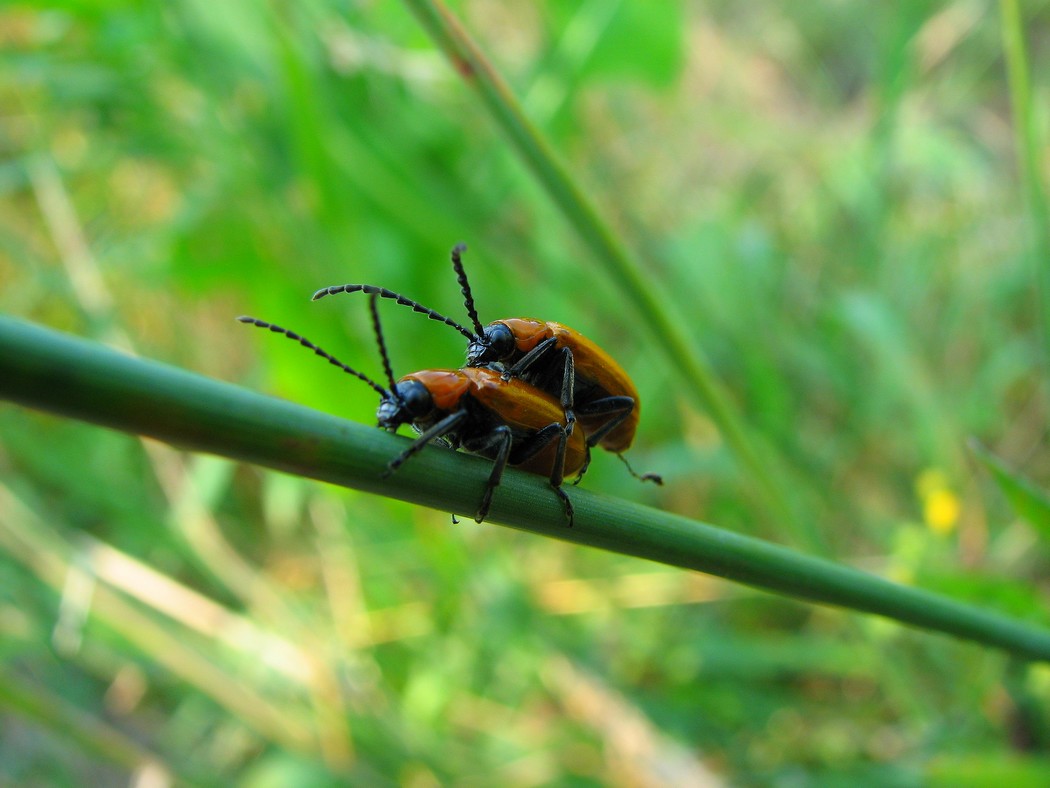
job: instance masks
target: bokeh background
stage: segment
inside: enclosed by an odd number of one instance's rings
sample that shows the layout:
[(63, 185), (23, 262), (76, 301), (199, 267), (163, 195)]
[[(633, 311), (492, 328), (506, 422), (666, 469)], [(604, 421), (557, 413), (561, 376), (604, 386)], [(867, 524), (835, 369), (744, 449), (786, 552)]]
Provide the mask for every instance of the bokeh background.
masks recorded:
[[(712, 422), (682, 391), (672, 365), (414, 18), (400, 2), (197, 0), (155, 3), (109, 0), (0, 6), (0, 311), (367, 423), (374, 420), (375, 394), (292, 345), (234, 322), (244, 312), (296, 329), (363, 371), (381, 375), (364, 299), (308, 300), (317, 287), (360, 280), (389, 286), (457, 318), (463, 314), (447, 251), (461, 240), (483, 320), (527, 314), (566, 322), (613, 351), (638, 383), (644, 412), (632, 462), (667, 478), (663, 490), (632, 482), (614, 457), (597, 455), (584, 484), (1046, 624), (1048, 526), (1017, 517), (968, 443), (975, 440), (1036, 484), (1048, 477), (1046, 358), (1036, 269), (1050, 264), (1024, 184), (1045, 182), (1050, 15), (1047, 1), (1020, 4), (1039, 159), (1021, 164), (1004, 44), (1003, 2), (800, 3), (657, 0), (451, 4), (618, 235), (631, 249), (727, 389), (749, 429), (771, 447), (804, 529), (770, 518)], [(0, 406), (0, 780), (41, 784), (163, 784), (169, 778), (250, 786), (356, 784), (571, 785), (1048, 784), (1050, 674), (986, 649), (619, 556), (576, 547), (387, 500), (204, 457), (10, 406)], [(395, 372), (460, 364), (464, 346), (458, 334), (387, 302), (384, 315)]]

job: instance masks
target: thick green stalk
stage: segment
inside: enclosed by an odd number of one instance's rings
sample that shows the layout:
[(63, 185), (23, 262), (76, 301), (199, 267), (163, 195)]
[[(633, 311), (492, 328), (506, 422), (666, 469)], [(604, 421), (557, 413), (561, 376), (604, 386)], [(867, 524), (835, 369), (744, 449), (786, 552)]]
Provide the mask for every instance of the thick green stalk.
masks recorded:
[[(489, 465), (482, 459), (437, 448), (425, 450), (389, 478), (380, 478), (387, 462), (407, 445), (407, 439), (157, 363), (134, 358), (86, 341), (10, 319), (0, 317), (0, 399), (159, 439), (180, 446), (453, 512), (472, 513), (482, 493)], [(769, 591), (880, 615), (922, 628), (936, 630), (997, 647), (1027, 659), (1050, 660), (1050, 632), (943, 596), (891, 583), (878, 577), (678, 516), (577, 488), (567, 490), (576, 507), (575, 528), (565, 527), (563, 506), (541, 477), (510, 470), (496, 494), (490, 517), (515, 528), (719, 576)]]
[(404, 0), (436, 43), (445, 52), (458, 72), (476, 92), (501, 129), (570, 224), (591, 249), (609, 279), (614, 282), (652, 336), (654, 346), (662, 348), (671, 367), (679, 373), (698, 405), (710, 415), (726, 442), (755, 485), (767, 510), (807, 545), (819, 544), (817, 531), (799, 519), (782, 482), (780, 463), (770, 448), (750, 430), (692, 338), (684, 328), (689, 321), (674, 319), (669, 310), (670, 299), (658, 292), (651, 277), (647, 277), (600, 216), (595, 206), (581, 191), (539, 131), (529, 121), (512, 91), (459, 23), (440, 0)]

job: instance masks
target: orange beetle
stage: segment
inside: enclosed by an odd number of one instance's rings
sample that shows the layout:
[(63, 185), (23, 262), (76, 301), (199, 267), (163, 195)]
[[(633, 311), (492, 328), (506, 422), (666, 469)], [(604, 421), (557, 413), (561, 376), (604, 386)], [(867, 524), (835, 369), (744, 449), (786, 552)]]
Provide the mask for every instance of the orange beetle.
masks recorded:
[[(564, 412), (570, 434), (578, 418), (588, 448), (599, 446), (617, 455), (636, 478), (662, 484), (662, 478), (655, 474), (636, 474), (623, 455), (633, 441), (641, 413), (637, 389), (623, 368), (604, 350), (578, 332), (560, 323), (526, 318), (510, 318), (481, 326), (461, 257), (466, 248), (461, 244), (452, 249), (451, 258), (474, 332), (430, 308), (387, 289), (365, 284), (349, 284), (323, 288), (314, 293), (313, 300), (340, 293), (363, 292), (395, 301), (457, 330), (468, 339), (467, 367), (494, 367), (501, 370), (505, 380), (520, 379), (557, 398)], [(589, 464), (589, 455), (579, 476)]]
[(524, 379), (546, 392), (558, 392), (570, 418), (578, 416), (590, 446), (597, 445), (616, 454), (626, 451), (632, 443), (640, 416), (639, 398), (635, 386), (624, 370), (600, 347), (575, 330), (556, 322), (527, 318), (510, 318), (489, 323), (468, 347), (467, 360), (469, 367), (497, 363), (504, 365), (508, 377)]
[(392, 473), (429, 443), (436, 441), (493, 460), (493, 468), (474, 518), (482, 523), (507, 465), (549, 477), (550, 484), (565, 506), (569, 527), (573, 522), (573, 505), (561, 486), (565, 475), (583, 474), (589, 452), (583, 435), (567, 429), (564, 411), (554, 398), (521, 379), (505, 379), (501, 371), (483, 367), (426, 370), (407, 375), (394, 382), (373, 296), (371, 302), (373, 322), (390, 388), (386, 389), (296, 333), (255, 318), (243, 316), (237, 319), (288, 337), (371, 386), (382, 397), (377, 411), (378, 426), (393, 432), (408, 422), (420, 435), (407, 449), (389, 462), (386, 474)]
[(563, 500), (571, 527), (573, 516), (572, 504), (561, 488), (564, 476), (582, 473), (587, 461), (587, 446), (582, 433), (570, 433), (564, 423), (565, 415), (554, 398), (521, 380), (505, 380), (499, 371), (482, 367), (467, 367), (458, 370), (438, 369), (421, 371), (402, 377), (381, 401), (378, 412), (379, 426), (393, 430), (405, 423), (411, 423), (421, 436), (388, 465), (390, 473), (431, 441), (442, 437), (452, 446), (494, 460), (494, 465), (483, 499), (475, 517), (478, 522), (483, 521), (506, 465), (548, 477), (552, 487)]

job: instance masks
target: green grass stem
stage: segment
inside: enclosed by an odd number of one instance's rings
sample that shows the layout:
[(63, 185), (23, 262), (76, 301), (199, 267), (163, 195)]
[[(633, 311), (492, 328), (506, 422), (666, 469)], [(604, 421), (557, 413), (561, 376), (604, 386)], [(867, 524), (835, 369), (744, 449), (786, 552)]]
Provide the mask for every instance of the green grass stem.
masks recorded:
[[(487, 461), (438, 448), (425, 450), (390, 478), (380, 478), (388, 460), (406, 446), (408, 439), (155, 362), (131, 357), (97, 344), (8, 318), (0, 318), (0, 399), (164, 441), (174, 445), (453, 512), (473, 512), (487, 477)], [(562, 506), (541, 477), (510, 470), (495, 497), (490, 519), (525, 531), (715, 575), (762, 589), (812, 601), (876, 614), (921, 628), (940, 631), (995, 647), (1027, 659), (1050, 660), (1050, 632), (944, 596), (895, 584), (873, 575), (682, 517), (575, 487), (568, 491), (576, 507), (576, 527), (566, 528)]]
[(451, 61), (456, 70), (476, 92), (504, 134), (552, 200), (595, 256), (609, 280), (616, 285), (654, 341), (654, 345), (662, 348), (669, 366), (678, 373), (695, 402), (706, 411), (719, 429), (727, 445), (743, 467), (769, 513), (792, 532), (800, 542), (812, 546), (820, 544), (816, 529), (797, 514), (785, 487), (782, 464), (773, 451), (748, 425), (685, 327), (690, 323), (673, 315), (670, 300), (643, 271), (577, 184), (538, 129), (530, 122), (510, 88), (455, 17), (439, 0), (404, 0), (426, 30)]
[(1019, 174), (1023, 185), (1031, 236), (1031, 251), (1040, 298), (1044, 351), (1050, 369), (1050, 207), (1043, 178), (1043, 167), (1041, 151), (1045, 144), (1039, 141), (1036, 121), (1033, 111), (1033, 98), (1024, 35), (1024, 26), (1017, 0), (1000, 0), (1003, 45), (1013, 112)]

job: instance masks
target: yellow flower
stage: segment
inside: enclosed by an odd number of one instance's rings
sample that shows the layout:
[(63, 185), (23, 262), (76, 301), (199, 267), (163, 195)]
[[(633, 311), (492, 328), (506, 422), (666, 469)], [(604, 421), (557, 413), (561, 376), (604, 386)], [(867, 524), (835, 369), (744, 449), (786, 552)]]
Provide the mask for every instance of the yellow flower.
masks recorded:
[(960, 501), (954, 493), (946, 489), (941, 489), (933, 492), (927, 496), (923, 502), (924, 519), (931, 530), (939, 534), (949, 534), (955, 529), (960, 513)]
[(916, 490), (922, 502), (924, 520), (929, 528), (936, 533), (943, 535), (949, 534), (955, 529), (960, 515), (961, 507), (959, 499), (950, 488), (946, 474), (938, 469), (929, 469), (920, 474), (916, 482)]

